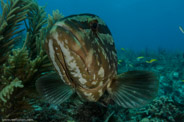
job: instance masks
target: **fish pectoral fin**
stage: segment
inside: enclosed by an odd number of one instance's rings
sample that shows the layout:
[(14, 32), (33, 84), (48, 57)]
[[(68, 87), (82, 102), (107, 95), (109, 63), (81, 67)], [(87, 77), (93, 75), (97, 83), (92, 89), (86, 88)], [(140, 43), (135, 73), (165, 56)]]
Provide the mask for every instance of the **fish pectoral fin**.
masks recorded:
[(157, 96), (159, 82), (155, 74), (151, 72), (147, 71), (128, 71), (128, 72), (118, 75), (112, 82), (110, 88), (109, 86), (108, 91), (112, 99), (119, 105), (125, 108), (137, 108), (143, 106), (148, 103), (152, 100)]
[(44, 99), (50, 103), (55, 104), (60, 104), (67, 100), (74, 92), (70, 86), (65, 84), (56, 73), (53, 73), (46, 75), (39, 78), (36, 82), (36, 88), (40, 95), (43, 96)]

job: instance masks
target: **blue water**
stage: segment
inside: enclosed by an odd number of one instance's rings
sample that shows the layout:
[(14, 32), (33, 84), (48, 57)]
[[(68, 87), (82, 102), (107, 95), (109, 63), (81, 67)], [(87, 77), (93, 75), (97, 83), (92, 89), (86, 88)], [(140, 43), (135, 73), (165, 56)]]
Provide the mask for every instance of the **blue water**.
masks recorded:
[(46, 5), (46, 11), (51, 14), (53, 9), (54, 10), (58, 9), (66, 16), (74, 14), (87, 13), (91, 13), (95, 14), (99, 16), (106, 22), (110, 29), (113, 35), (115, 42), (117, 48), (126, 48), (136, 50), (141, 50), (147, 48), (154, 49), (163, 48), (169, 50), (184, 51), (184, 36), (179, 29), (179, 26), (182, 26), (184, 29), (184, 0), (43, 0), (38, 0), (39, 5)]

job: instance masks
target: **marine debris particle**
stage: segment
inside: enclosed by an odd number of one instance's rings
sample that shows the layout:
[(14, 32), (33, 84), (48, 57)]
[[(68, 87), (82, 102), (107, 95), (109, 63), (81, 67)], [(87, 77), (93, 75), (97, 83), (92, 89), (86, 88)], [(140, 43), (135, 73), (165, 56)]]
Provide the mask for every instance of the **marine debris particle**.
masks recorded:
[(182, 27), (180, 26), (179, 25), (179, 29), (184, 35), (184, 31)]

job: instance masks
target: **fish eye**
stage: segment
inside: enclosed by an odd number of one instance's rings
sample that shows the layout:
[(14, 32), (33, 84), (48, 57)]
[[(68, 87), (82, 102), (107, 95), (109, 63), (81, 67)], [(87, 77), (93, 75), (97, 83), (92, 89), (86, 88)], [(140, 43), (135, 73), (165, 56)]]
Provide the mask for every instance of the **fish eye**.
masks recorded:
[(90, 22), (90, 26), (93, 31), (96, 32), (98, 29), (98, 21), (96, 20), (94, 20)]
[(96, 29), (97, 27), (97, 23), (93, 23), (92, 26), (93, 29)]

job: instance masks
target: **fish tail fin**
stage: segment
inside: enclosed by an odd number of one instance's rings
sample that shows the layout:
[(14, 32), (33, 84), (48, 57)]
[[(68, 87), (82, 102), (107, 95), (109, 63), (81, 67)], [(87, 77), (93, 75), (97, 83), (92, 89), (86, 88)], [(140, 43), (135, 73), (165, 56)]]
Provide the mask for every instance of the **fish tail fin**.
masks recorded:
[(142, 106), (148, 103), (157, 96), (159, 82), (155, 74), (151, 72), (147, 71), (128, 71), (128, 72), (118, 75), (112, 82), (109, 88), (107, 89), (112, 99), (119, 105), (125, 108), (137, 108)]
[(56, 73), (52, 73), (47, 75), (46, 75), (39, 78), (36, 82), (36, 88), (38, 92), (41, 96), (43, 96), (44, 99), (50, 103), (55, 104), (60, 104), (67, 100), (74, 92), (71, 87), (65, 84)]

